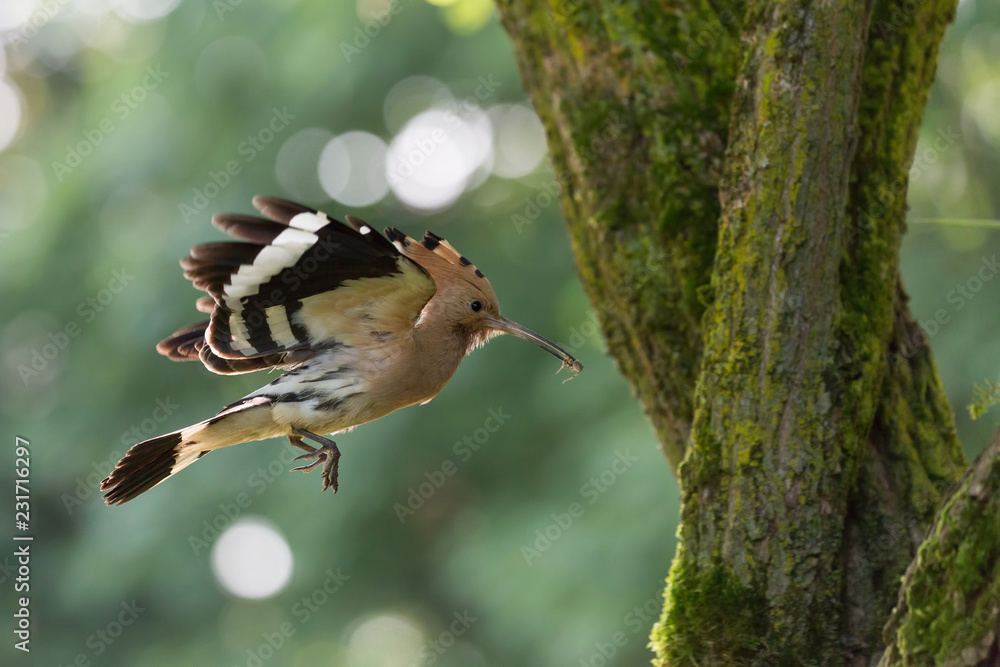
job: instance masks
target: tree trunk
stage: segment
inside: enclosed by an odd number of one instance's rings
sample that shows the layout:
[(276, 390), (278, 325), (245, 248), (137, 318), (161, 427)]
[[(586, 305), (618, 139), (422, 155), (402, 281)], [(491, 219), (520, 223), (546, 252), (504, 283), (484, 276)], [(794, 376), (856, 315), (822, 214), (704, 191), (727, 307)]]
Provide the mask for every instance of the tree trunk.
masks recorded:
[[(691, 2), (687, 4), (590, 2), (542, 3), (500, 0), (501, 18), (514, 43), (524, 83), (544, 123), (581, 278), (600, 320), (609, 349), (649, 417), (683, 490), (680, 544), (669, 574), (664, 613), (651, 638), (658, 664), (876, 664), (883, 652), (882, 628), (897, 600), (900, 580), (944, 497), (967, 466), (925, 338), (909, 314), (897, 267), (909, 169), (943, 31), (954, 11), (955, 0), (880, 0), (858, 3)], [(893, 622), (916, 633), (914, 621), (906, 616)]]

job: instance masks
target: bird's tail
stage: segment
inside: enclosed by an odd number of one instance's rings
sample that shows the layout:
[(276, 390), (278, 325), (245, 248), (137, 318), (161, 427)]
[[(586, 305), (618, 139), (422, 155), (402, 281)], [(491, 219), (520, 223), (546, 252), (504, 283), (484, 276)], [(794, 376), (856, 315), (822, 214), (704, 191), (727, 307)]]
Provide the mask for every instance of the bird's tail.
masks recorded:
[(270, 423), (270, 406), (249, 402), (226, 410), (211, 418), (183, 429), (141, 442), (132, 446), (101, 485), (107, 505), (121, 504), (133, 499), (194, 462), (210, 451), (239, 443), (271, 437), (279, 434), (266, 426)]

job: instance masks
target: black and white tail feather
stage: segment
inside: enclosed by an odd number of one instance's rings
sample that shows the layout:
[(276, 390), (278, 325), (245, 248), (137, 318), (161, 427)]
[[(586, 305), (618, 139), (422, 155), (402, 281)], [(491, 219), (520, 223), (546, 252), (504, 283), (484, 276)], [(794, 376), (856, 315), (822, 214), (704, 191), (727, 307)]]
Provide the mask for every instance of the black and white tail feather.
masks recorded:
[[(185, 277), (210, 296), (197, 299), (197, 309), (210, 315), (211, 319), (179, 330), (156, 345), (158, 352), (173, 360), (199, 360), (211, 371), (222, 374), (238, 374), (273, 368), (295, 371), (229, 406), (207, 421), (134, 445), (102, 484), (107, 504), (121, 504), (145, 492), (214, 449), (253, 440), (290, 434), (288, 426), (275, 423), (272, 411), (278, 404), (316, 398), (318, 390), (296, 388), (295, 382), (318, 382), (307, 374), (310, 359), (329, 354), (339, 343), (322, 327), (310, 322), (302, 311), (303, 300), (337, 289), (348, 282), (419, 271), (427, 280), (426, 300), (434, 293), (433, 281), (422, 268), (399, 252), (399, 242), (391, 242), (364, 223), (348, 215), (346, 225), (312, 209), (277, 198), (255, 197), (252, 204), (269, 219), (234, 214), (214, 216), (213, 224), (240, 241), (209, 243), (197, 246), (181, 262)], [(338, 386), (318, 405), (328, 408), (354, 395), (351, 386)], [(407, 238), (395, 229), (385, 230), (391, 240)]]

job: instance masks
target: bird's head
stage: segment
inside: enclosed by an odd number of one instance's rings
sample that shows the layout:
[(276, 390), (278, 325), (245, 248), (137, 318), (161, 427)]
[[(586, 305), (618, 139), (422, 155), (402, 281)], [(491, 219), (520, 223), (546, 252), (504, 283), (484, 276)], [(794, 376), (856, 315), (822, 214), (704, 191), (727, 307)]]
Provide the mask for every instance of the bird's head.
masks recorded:
[(449, 324), (455, 337), (466, 342), (468, 352), (484, 344), (491, 338), (502, 333), (507, 333), (531, 342), (560, 359), (564, 365), (579, 374), (583, 365), (560, 347), (532, 331), (501, 315), (497, 297), (490, 283), (474, 265), (443, 239), (429, 232), (425, 234), (423, 241), (419, 242), (394, 230), (387, 230), (387, 235), (402, 253), (414, 261), (430, 274), (437, 286), (435, 316), (442, 316)]

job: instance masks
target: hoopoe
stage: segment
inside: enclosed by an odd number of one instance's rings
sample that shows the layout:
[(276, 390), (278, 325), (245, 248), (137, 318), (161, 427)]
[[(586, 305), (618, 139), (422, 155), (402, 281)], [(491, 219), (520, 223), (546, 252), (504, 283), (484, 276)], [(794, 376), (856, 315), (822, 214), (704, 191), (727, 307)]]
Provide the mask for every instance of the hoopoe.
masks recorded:
[(212, 224), (241, 241), (198, 244), (181, 263), (186, 278), (210, 296), (197, 299), (197, 310), (211, 315), (209, 320), (181, 329), (159, 343), (156, 350), (174, 361), (200, 360), (208, 370), (221, 374), (238, 374), (275, 368), (288, 372), (198, 424), (133, 445), (101, 485), (107, 505), (119, 504), (137, 497), (213, 450), (250, 441), (284, 436), (312, 462), (294, 469), (307, 472), (322, 464), (323, 489), (337, 490), (340, 450), (325, 434), (342, 433), (410, 405), (427, 403), (442, 390), (465, 356), (497, 334), (508, 333), (530, 341), (562, 360), (562, 365), (580, 373), (583, 365), (562, 349), (537, 334), (500, 315), (496, 294), (483, 274), (445, 240), (427, 231), (421, 243), (390, 227), (383, 237), (362, 221), (346, 215), (346, 225), (316, 210), (278, 198), (254, 197), (253, 205), (269, 219), (236, 214), (216, 215)]

